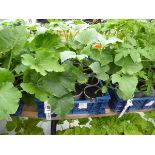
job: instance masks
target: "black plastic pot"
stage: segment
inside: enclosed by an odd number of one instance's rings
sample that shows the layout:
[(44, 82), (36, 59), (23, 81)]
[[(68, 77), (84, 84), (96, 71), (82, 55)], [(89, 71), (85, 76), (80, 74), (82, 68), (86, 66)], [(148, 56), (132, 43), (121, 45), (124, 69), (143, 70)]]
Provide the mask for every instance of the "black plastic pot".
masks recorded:
[(76, 83), (75, 86), (75, 92), (73, 92), (73, 96), (75, 100), (78, 100), (82, 98), (83, 92), (83, 85), (82, 85), (78, 83)]
[(89, 86), (97, 86), (99, 84), (99, 80), (95, 77), (91, 76), (89, 76), (88, 81), (86, 85)]
[(87, 74), (88, 76), (92, 76), (93, 72), (89, 67), (85, 66), (83, 68), (83, 72)]
[(84, 89), (84, 94), (86, 99), (93, 99), (97, 97), (101, 97), (103, 95), (101, 89), (100, 91), (100, 87), (98, 86), (86, 86)]

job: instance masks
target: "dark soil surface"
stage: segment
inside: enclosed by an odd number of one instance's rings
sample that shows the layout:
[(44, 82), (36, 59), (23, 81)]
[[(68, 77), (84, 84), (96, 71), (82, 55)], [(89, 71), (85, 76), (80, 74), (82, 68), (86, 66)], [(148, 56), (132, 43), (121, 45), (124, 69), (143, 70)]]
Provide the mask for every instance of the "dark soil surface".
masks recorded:
[(76, 83), (75, 86), (75, 92), (73, 92), (73, 95), (79, 95), (83, 90), (83, 85)]
[(85, 93), (88, 97), (93, 98), (97, 97), (102, 96), (102, 91), (98, 89), (100, 88), (96, 86), (90, 86), (92, 87), (88, 87), (85, 89)]
[(83, 70), (83, 72), (87, 74), (92, 74), (94, 72), (88, 67), (83, 67), (84, 72)]
[(146, 84), (145, 80), (139, 80), (137, 86), (138, 90), (140, 90), (140, 88), (144, 86)]
[(88, 82), (87, 84), (92, 85), (93, 85), (98, 83), (98, 79), (95, 77), (89, 77)]

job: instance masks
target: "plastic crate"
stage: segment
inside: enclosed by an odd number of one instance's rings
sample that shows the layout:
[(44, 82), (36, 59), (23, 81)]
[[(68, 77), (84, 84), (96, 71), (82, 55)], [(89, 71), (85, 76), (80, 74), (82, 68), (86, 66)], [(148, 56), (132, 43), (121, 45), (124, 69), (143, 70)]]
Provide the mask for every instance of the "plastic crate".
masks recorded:
[(20, 101), (19, 104), (17, 111), (16, 110), (15, 114), (11, 114), (11, 116), (17, 116), (21, 115), (23, 108), (24, 105), (22, 101)]
[(108, 104), (110, 99), (110, 95), (108, 94), (107, 94), (102, 97), (96, 97), (96, 99), (92, 100), (78, 100), (74, 101), (74, 107), (71, 112), (70, 114), (88, 114), (92, 115), (97, 114), (104, 114), (105, 112), (105, 110)]
[[(98, 114), (104, 114), (105, 112), (105, 110), (107, 106), (110, 99), (110, 95), (108, 94), (107, 94), (102, 97), (97, 97), (96, 99), (92, 100), (75, 100), (74, 102), (74, 106), (70, 113), (71, 114), (91, 114), (89, 115)], [(37, 105), (38, 117), (39, 118), (45, 118), (44, 107), (44, 103), (36, 99), (35, 101)], [(24, 104), (22, 103), (24, 102), (19, 102), (19, 106), (15, 114), (12, 115), (15, 116), (20, 116), (22, 112)], [(85, 104), (86, 106), (86, 108), (79, 108), (81, 104)], [(52, 114), (52, 117), (55, 117), (56, 115), (57, 114)]]
[[(99, 114), (105, 114), (106, 112), (105, 110), (110, 100), (110, 96), (108, 92), (107, 94), (104, 94), (106, 95), (99, 97), (94, 98), (96, 99), (86, 99), (78, 100), (74, 100), (74, 106), (70, 113), (71, 114), (88, 114), (92, 115)], [(100, 87), (104, 85), (104, 82), (100, 80), (98, 86), (100, 86)]]
[[(71, 114), (88, 114), (92, 115), (97, 114), (103, 114), (107, 112), (105, 110), (109, 102), (110, 98), (110, 96), (108, 92), (107, 94), (104, 94), (106, 95), (100, 97), (96, 97), (96, 98), (92, 100), (93, 99), (86, 99), (88, 100), (83, 99), (79, 100), (74, 100), (74, 106), (70, 113)], [(40, 101), (37, 99), (35, 99), (35, 103), (37, 104), (38, 117), (41, 118), (45, 118), (44, 107), (44, 103)], [(17, 111), (14, 115), (18, 116), (21, 115), (23, 107), (24, 104), (21, 101), (19, 104), (19, 107)], [(99, 86), (102, 86), (103, 84), (102, 80), (101, 82), (100, 80)], [(54, 117), (57, 115), (53, 113), (52, 112), (52, 117)]]
[[(107, 106), (110, 99), (110, 95), (108, 94), (104, 95), (106, 96), (100, 97), (95, 98), (97, 99), (91, 100), (75, 100), (74, 102), (74, 106), (70, 113), (71, 114), (91, 114), (89, 115), (98, 114), (104, 114), (105, 112), (105, 110)], [(39, 118), (43, 118), (45, 117), (44, 110), (44, 104), (41, 102), (37, 101), (38, 112), (38, 116)], [(82, 105), (82, 104), (84, 105), (85, 103), (86, 107), (87, 108), (79, 108), (80, 104)], [(52, 114), (52, 117), (56, 117), (56, 114)]]
[[(143, 97), (141, 98), (133, 98), (132, 101), (133, 105), (127, 108), (126, 112), (133, 112), (137, 110), (149, 109), (152, 110), (150, 109), (155, 109), (155, 97)], [(109, 93), (111, 97), (110, 104), (110, 108), (111, 108), (113, 112), (118, 113), (119, 113), (123, 110), (125, 105), (126, 105), (127, 101), (122, 100), (124, 99), (119, 98), (115, 90), (111, 88), (109, 89)], [(150, 106), (146, 106), (149, 104), (150, 102)]]
[(37, 104), (38, 118), (45, 118), (44, 107), (44, 103), (37, 99), (35, 99), (35, 103)]
[[(35, 103), (37, 104), (38, 118), (44, 118), (45, 117), (44, 110), (44, 103), (37, 99), (35, 99)], [(11, 116), (20, 116), (22, 113), (23, 108), (24, 104), (21, 100), (19, 103), (19, 106), (16, 112), (14, 113), (16, 114), (11, 114)]]

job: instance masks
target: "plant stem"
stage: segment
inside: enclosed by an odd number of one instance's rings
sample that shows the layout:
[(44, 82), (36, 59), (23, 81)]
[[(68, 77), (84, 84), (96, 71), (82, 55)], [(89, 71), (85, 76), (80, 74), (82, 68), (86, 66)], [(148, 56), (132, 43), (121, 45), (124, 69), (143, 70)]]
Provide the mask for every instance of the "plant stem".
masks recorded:
[(11, 65), (12, 59), (12, 52), (10, 50), (11, 54), (10, 52), (10, 57), (8, 65), (8, 70), (9, 70)]
[(100, 92), (101, 88), (98, 88), (95, 92), (96, 95), (98, 92), (99, 90)]
[(18, 77), (24, 74), (25, 73), (23, 73), (15, 75), (15, 77)]
[(107, 88), (110, 82), (110, 79), (109, 79), (105, 81), (105, 85)]

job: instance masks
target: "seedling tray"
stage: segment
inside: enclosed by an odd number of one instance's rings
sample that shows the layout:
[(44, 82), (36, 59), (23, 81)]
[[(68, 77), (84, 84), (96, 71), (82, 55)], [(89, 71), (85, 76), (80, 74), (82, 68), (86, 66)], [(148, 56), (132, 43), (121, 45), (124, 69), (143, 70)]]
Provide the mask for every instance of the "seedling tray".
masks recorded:
[(108, 104), (110, 99), (110, 95), (108, 94), (103, 95), (105, 96), (99, 97), (94, 98), (96, 99), (90, 100), (92, 99), (88, 100), (75, 100), (74, 103), (74, 108), (72, 110), (70, 114), (88, 114), (92, 115), (97, 114), (105, 114), (105, 110)]
[[(129, 108), (125, 111), (128, 112), (134, 112), (134, 111), (146, 109), (151, 110), (155, 109), (155, 97), (143, 97), (139, 98), (133, 98), (132, 100), (133, 106), (127, 107)], [(109, 93), (111, 97), (110, 103), (110, 107), (114, 113), (120, 113), (124, 108), (127, 102), (127, 101), (122, 100), (124, 99), (119, 98), (114, 89), (110, 88), (109, 91)]]
[[(106, 110), (105, 110), (108, 105), (110, 99), (110, 95), (108, 93), (106, 94), (105, 95), (100, 97), (96, 97), (95, 99), (88, 99), (74, 100), (74, 106), (70, 113), (71, 114), (87, 114), (92, 115), (101, 114), (105, 114), (106, 112)], [(44, 107), (44, 103), (40, 101), (37, 99), (36, 98), (35, 102), (37, 105), (38, 117), (41, 118), (45, 118)], [(17, 110), (17, 112), (13, 115), (18, 116), (22, 114), (23, 107), (24, 105), (21, 101)], [(103, 85), (103, 84), (100, 80), (99, 86)], [(57, 115), (51, 115), (54, 117)]]
[[(37, 112), (38, 118), (45, 118), (44, 107), (44, 103), (37, 99), (35, 99), (35, 102), (37, 106), (37, 110), (36, 108)], [(12, 114), (12, 116), (18, 116), (22, 115), (24, 104), (21, 100), (19, 103), (19, 106), (15, 114)]]

